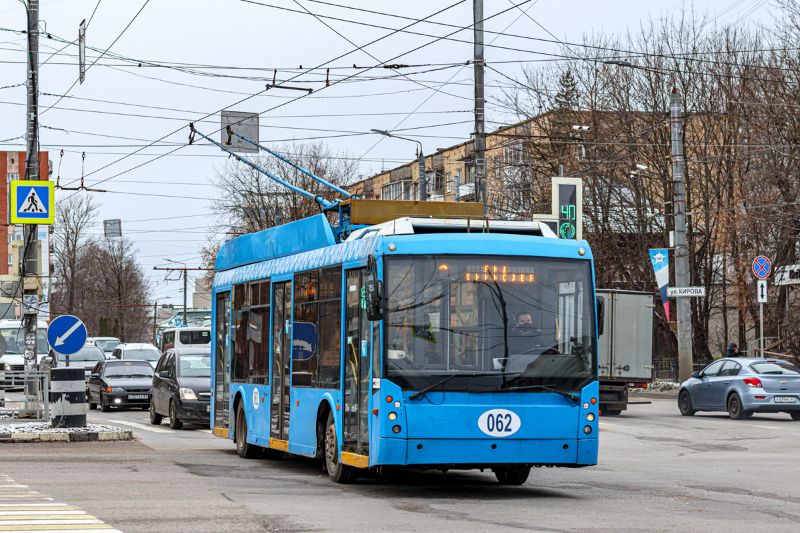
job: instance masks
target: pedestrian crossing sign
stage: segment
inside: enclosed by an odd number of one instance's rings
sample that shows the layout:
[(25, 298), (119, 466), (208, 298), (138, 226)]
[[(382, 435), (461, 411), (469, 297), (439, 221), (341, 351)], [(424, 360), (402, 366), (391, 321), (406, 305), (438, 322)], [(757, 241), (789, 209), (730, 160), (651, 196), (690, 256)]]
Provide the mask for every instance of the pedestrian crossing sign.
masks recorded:
[(54, 183), (50, 181), (24, 180), (11, 180), (10, 185), (10, 223), (15, 224), (32, 224), (53, 225), (55, 217), (55, 204)]

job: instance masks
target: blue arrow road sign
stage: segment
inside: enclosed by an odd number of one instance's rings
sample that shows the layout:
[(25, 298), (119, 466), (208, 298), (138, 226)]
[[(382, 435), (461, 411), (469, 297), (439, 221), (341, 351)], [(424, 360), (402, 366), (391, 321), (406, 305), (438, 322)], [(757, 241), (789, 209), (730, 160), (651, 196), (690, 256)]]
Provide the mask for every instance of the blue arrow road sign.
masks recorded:
[(77, 317), (70, 315), (62, 315), (53, 320), (50, 324), (47, 335), (49, 344), (54, 351), (64, 355), (70, 355), (75, 353), (83, 347), (87, 338), (87, 331), (83, 322)]

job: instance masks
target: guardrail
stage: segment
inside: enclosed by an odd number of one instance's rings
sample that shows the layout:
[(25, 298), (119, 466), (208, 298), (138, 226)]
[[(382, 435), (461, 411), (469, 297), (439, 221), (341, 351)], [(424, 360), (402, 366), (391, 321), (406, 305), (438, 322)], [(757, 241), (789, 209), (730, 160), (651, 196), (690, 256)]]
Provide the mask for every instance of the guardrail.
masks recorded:
[(19, 371), (0, 371), (0, 423), (4, 420), (27, 420), (50, 421), (50, 379), (49, 372), (36, 370), (31, 372)]

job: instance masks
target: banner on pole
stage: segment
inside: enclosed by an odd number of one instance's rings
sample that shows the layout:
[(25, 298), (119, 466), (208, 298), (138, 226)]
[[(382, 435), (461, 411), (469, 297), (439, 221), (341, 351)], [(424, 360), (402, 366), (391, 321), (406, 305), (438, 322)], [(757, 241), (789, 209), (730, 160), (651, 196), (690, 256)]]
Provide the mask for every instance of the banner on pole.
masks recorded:
[(649, 253), (655, 276), (656, 281), (664, 308), (667, 321), (670, 321), (670, 305), (668, 296), (669, 280), (669, 249), (650, 249)]

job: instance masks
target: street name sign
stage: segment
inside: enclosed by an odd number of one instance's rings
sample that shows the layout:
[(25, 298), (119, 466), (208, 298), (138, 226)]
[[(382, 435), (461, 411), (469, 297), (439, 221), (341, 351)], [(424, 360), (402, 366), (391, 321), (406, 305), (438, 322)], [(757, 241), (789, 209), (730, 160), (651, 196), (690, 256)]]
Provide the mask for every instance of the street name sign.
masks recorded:
[(770, 259), (762, 255), (758, 255), (754, 260), (752, 264), (752, 269), (753, 273), (757, 278), (761, 279), (765, 279), (770, 276), (772, 267)]
[(79, 351), (85, 344), (87, 337), (87, 330), (84, 324), (79, 318), (72, 315), (62, 315), (53, 320), (48, 329), (47, 336), (48, 342), (53, 350), (63, 355), (70, 355)]
[(10, 185), (10, 220), (12, 224), (32, 224), (53, 225), (55, 217), (55, 200), (54, 183), (50, 181), (26, 180), (11, 180)]
[(757, 283), (757, 297), (759, 303), (767, 303), (767, 279), (759, 279)]
[(706, 292), (705, 287), (669, 287), (667, 290), (668, 297), (706, 297)]

